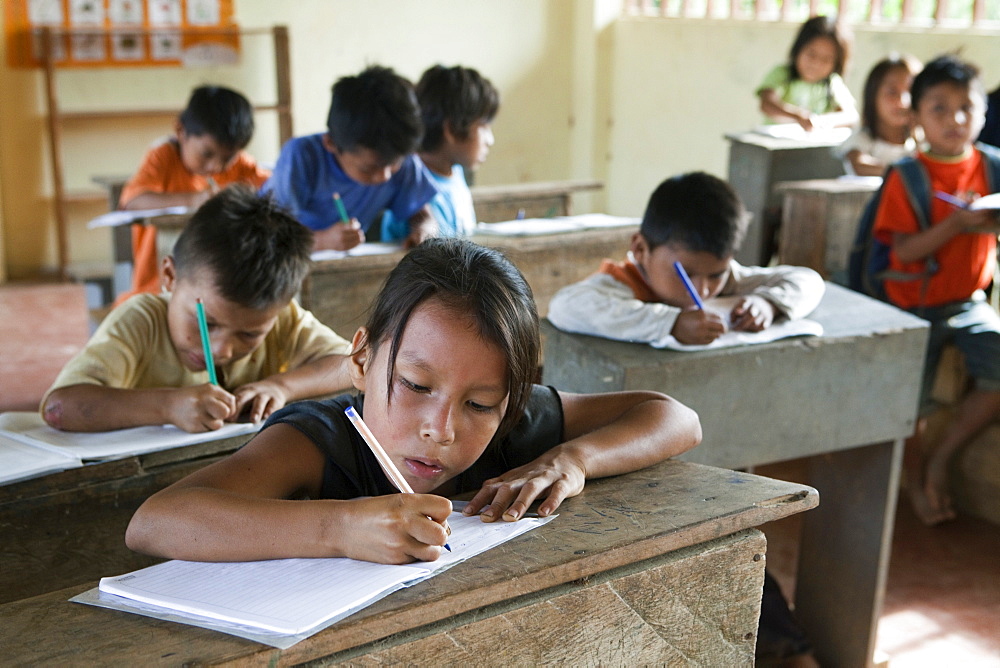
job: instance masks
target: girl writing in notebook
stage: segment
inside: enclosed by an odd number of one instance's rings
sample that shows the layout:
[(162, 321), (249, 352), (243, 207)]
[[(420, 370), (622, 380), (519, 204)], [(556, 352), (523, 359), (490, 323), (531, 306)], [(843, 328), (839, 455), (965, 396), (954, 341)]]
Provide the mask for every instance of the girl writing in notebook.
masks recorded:
[(760, 101), (760, 109), (769, 123), (796, 123), (808, 132), (816, 129), (849, 126), (855, 123), (858, 118), (854, 99), (842, 77), (849, 54), (850, 40), (844, 29), (831, 17), (817, 16), (809, 19), (802, 25), (790, 50), (788, 62), (773, 67), (756, 91)]
[[(517, 521), (538, 500), (538, 515), (551, 515), (565, 498), (579, 494), (586, 479), (620, 474), (643, 468), (693, 448), (702, 437), (697, 414), (675, 400), (651, 391), (577, 396), (534, 384), (539, 356), (538, 320), (531, 292), (519, 271), (498, 252), (461, 239), (431, 239), (409, 253), (389, 276), (365, 325), (354, 335), (351, 374), (358, 393), (317, 402), (299, 402), (273, 414), (258, 436), (231, 456), (193, 474), (149, 498), (130, 522), (125, 540), (131, 549), (160, 557), (204, 561), (343, 556), (386, 563), (437, 559), (447, 540), (448, 495), (479, 490), (464, 511), (488, 521)], [(354, 406), (414, 493), (400, 495), (344, 412)]]

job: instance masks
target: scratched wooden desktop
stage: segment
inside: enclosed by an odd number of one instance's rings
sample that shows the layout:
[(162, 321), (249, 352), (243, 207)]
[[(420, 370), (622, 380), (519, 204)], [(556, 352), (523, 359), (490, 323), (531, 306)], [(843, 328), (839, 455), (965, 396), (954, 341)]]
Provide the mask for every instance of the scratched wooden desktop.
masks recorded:
[(564, 502), (555, 521), (380, 601), (286, 650), (190, 626), (70, 602), (66, 599), (97, 584), (91, 583), (0, 606), (0, 639), (5, 661), (17, 665), (291, 665), (314, 661), (330, 664), (513, 665), (580, 664), (752, 666), (767, 542), (755, 526), (815, 507), (817, 492), (806, 486), (675, 460), (627, 475), (591, 481), (580, 495)]
[(568, 391), (597, 392), (646, 389), (666, 392), (699, 412), (705, 437), (701, 445), (682, 458), (712, 465), (739, 468), (807, 457), (809, 481), (824, 497), (818, 510), (804, 516), (795, 598), (796, 612), (806, 628), (822, 665), (863, 666), (872, 661), (876, 627), (884, 594), (904, 438), (913, 433), (928, 330), (926, 321), (828, 282), (826, 295), (811, 318), (824, 325), (823, 336), (787, 339), (764, 344), (691, 352), (660, 350), (642, 345), (561, 332), (545, 321), (544, 382)]

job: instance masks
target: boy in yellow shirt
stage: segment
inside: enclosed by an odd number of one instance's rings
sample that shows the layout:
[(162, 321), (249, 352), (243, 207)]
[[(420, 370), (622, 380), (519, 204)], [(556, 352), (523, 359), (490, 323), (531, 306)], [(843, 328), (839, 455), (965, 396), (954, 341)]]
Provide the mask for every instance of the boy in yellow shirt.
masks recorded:
[[(255, 423), (292, 400), (334, 392), (351, 385), (346, 356), (351, 345), (292, 300), (310, 266), (311, 233), (286, 212), (245, 187), (233, 186), (213, 197), (196, 212), (177, 241), (173, 255), (163, 261), (164, 282), (171, 295), (138, 294), (107, 316), (84, 349), (65, 366), (41, 403), (42, 417), (53, 427), (73, 431), (103, 431), (151, 424), (173, 424), (189, 432), (211, 431), (243, 415)], [(196, 310), (198, 299), (203, 303), (219, 385), (209, 384)]]

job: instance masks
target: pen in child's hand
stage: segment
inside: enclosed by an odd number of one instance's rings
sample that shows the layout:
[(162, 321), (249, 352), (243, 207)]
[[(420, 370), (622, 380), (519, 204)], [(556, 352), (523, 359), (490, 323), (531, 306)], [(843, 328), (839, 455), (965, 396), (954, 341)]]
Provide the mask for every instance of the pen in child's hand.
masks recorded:
[(196, 299), (196, 309), (206, 368), (208, 372), (210, 383), (214, 385), (218, 386), (218, 382), (214, 362), (203, 303), (200, 297)]
[(692, 298), (696, 306), (700, 310), (704, 310), (704, 305), (689, 277), (680, 262), (675, 260), (674, 265), (675, 270), (682, 281), (685, 287)]
[[(353, 406), (349, 406), (345, 409), (345, 413), (375, 456), (379, 464), (390, 480), (401, 492), (410, 494), (415, 493), (393, 463)], [(451, 530), (446, 521), (445, 527), (450, 535)], [(450, 546), (446, 543), (443, 547), (450, 552)]]
[(342, 222), (345, 224), (350, 225), (351, 221), (346, 209), (338, 192), (334, 192), (332, 196)]
[(962, 199), (944, 192), (939, 191), (935, 191), (934, 196), (939, 199), (953, 205), (954, 206), (961, 209), (966, 209), (969, 207), (969, 203)]

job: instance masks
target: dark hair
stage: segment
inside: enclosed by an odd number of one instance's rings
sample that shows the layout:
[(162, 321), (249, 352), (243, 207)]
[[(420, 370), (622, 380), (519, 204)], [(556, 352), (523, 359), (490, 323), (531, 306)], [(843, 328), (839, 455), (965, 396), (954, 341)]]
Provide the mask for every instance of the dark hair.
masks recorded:
[(834, 42), (837, 51), (833, 72), (839, 75), (843, 76), (845, 66), (849, 58), (851, 37), (845, 26), (840, 26), (834, 18), (820, 15), (810, 18), (802, 25), (793, 43), (789, 53), (789, 62), (790, 80), (796, 80), (802, 78), (796, 67), (795, 61), (800, 53), (809, 43), (818, 38), (828, 38)]
[(878, 125), (877, 98), (879, 89), (887, 76), (895, 70), (904, 70), (912, 76), (919, 72), (921, 68), (920, 61), (910, 55), (893, 53), (877, 63), (870, 71), (864, 84), (862, 110), (862, 128), (866, 130), (871, 137), (875, 138)]
[(248, 100), (241, 94), (233, 90), (218, 86), (202, 86), (194, 89), (186, 107), (179, 116), (179, 122), (186, 133), (190, 135), (209, 135), (222, 146), (233, 149), (243, 149), (250, 141), (254, 131), (254, 122), (252, 108)]
[(690, 172), (664, 180), (652, 193), (640, 226), (640, 232), (647, 242), (651, 250), (666, 243), (679, 244), (694, 252), (708, 252), (721, 259), (731, 257), (742, 243), (748, 220), (744, 206), (735, 192), (725, 181), (704, 172)]
[(937, 57), (924, 65), (923, 69), (914, 79), (911, 89), (911, 100), (912, 108), (916, 110), (921, 100), (931, 87), (944, 83), (950, 83), (968, 88), (970, 92), (977, 91), (983, 96), (985, 103), (985, 90), (982, 84), (978, 67), (968, 62), (962, 60), (955, 54), (946, 54)]
[(453, 238), (431, 238), (411, 250), (389, 274), (374, 303), (367, 324), (367, 336), (365, 342), (373, 356), (384, 342), (389, 344), (387, 398), (391, 400), (396, 357), (408, 320), (419, 305), (434, 298), (459, 314), (470, 316), (477, 323), (479, 336), (500, 348), (507, 360), (509, 401), (493, 442), (507, 434), (522, 417), (538, 367), (540, 346), (537, 313), (531, 290), (520, 271), (497, 250), (483, 247), (465, 239)]
[(439, 148), (444, 140), (444, 123), (448, 123), (452, 132), (460, 139), (466, 139), (473, 124), (478, 121), (492, 122), (499, 108), (499, 93), (490, 81), (480, 75), (476, 70), (459, 66), (447, 68), (441, 65), (434, 65), (423, 73), (415, 88), (421, 111), (425, 135), (420, 149), (424, 151), (433, 151)]
[(290, 301), (299, 288), (310, 266), (310, 255), (313, 243), (312, 233), (285, 210), (278, 207), (269, 196), (260, 195), (245, 185), (231, 185), (215, 195), (198, 209), (184, 228), (173, 249), (174, 263), (178, 277), (189, 276), (204, 266), (212, 272), (216, 287), (223, 298), (247, 308), (262, 309)]
[(417, 150), (423, 133), (420, 111), (414, 90), (410, 82), (396, 74), (392, 69), (380, 66), (371, 66), (355, 76), (343, 77), (333, 85), (331, 103), (327, 122), (328, 136), (338, 150), (352, 152), (361, 147), (373, 150), (386, 162), (392, 162)]

